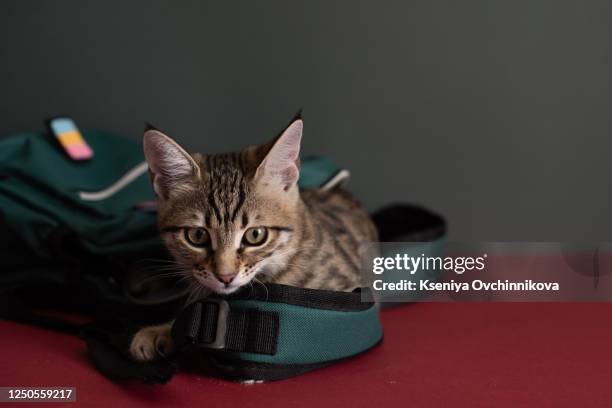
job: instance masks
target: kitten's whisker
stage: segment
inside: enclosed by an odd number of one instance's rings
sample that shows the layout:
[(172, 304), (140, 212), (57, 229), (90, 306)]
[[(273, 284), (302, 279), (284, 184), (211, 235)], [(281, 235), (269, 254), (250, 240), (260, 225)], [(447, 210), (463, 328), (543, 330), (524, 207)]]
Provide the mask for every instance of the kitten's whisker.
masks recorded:
[(185, 302), (185, 306), (186, 306), (200, 299), (206, 297), (210, 293), (208, 288), (200, 284), (195, 281), (191, 281), (189, 287), (190, 292)]
[(249, 296), (250, 298), (253, 294), (254, 290), (254, 286), (252, 282), (253, 281), (248, 281), (250, 289)]
[(192, 278), (192, 276), (190, 275), (186, 275), (178, 279), (174, 284), (174, 286), (178, 286), (182, 284)]
[(153, 258), (143, 258), (145, 259), (139, 259), (136, 263), (152, 263), (169, 264), (173, 264), (177, 262), (173, 259)]
[(265, 301), (267, 301), (269, 298), (269, 292), (267, 286), (262, 282), (256, 278), (254, 276), (253, 281), (256, 281), (254, 282), (258, 283), (265, 289), (266, 293), (266, 297)]
[(202, 288), (200, 285), (192, 284), (191, 284), (189, 290), (190, 288), (190, 293), (187, 298), (186, 302), (186, 306), (192, 303), (196, 300), (200, 298), (200, 296)]
[(148, 273), (146, 274), (150, 274), (158, 276), (165, 276), (178, 275), (183, 273), (183, 270), (179, 268), (175, 267), (171, 268), (157, 269), (153, 269), (146, 271), (142, 271)]
[(178, 272), (186, 269), (181, 266), (182, 265), (175, 264), (176, 265), (154, 266), (152, 265), (145, 268), (140, 269), (141, 272), (150, 273), (174, 272)]
[(169, 275), (165, 276), (159, 275), (148, 276), (137, 281), (134, 283), (140, 284), (144, 284), (159, 280), (168, 280), (174, 277), (180, 276), (183, 274), (179, 274), (175, 275)]

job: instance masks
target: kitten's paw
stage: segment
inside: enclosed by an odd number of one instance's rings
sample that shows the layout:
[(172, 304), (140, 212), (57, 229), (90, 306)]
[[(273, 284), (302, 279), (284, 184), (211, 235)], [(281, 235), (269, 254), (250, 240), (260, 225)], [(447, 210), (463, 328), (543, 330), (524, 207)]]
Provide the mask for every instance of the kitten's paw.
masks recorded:
[(130, 347), (130, 354), (135, 361), (144, 362), (153, 361), (171, 354), (173, 350), (173, 343), (171, 338), (169, 325), (162, 325), (160, 326), (152, 326), (143, 328), (138, 331), (133, 338)]

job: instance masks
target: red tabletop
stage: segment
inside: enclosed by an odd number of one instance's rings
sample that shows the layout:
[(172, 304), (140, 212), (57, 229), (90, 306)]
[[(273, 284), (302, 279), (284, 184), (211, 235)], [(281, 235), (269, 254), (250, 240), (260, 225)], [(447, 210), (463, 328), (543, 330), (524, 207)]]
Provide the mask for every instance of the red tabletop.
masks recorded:
[[(433, 304), (421, 303), (384, 310), (382, 316), (385, 333), (383, 344), (365, 355), (290, 380), (252, 385), (245, 385), (206, 378), (190, 373), (180, 373), (166, 385), (116, 384), (101, 376), (89, 363), (84, 343), (77, 338), (15, 323), (0, 321), (0, 386), (73, 386), (77, 388), (77, 403), (54, 404), (46, 403), (39, 406), (94, 407), (112, 408), (133, 407), (289, 407), (449, 407), (608, 407), (612, 406), (612, 304), (489, 303), (469, 304)], [(21, 403), (0, 405), (22, 407), (34, 404)]]

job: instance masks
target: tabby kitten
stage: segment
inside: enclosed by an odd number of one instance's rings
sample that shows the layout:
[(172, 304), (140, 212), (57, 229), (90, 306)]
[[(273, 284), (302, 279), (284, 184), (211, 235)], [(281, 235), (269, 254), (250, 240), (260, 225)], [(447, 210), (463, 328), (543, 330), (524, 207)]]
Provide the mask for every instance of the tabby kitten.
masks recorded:
[[(250, 147), (238, 153), (210, 155), (188, 154), (176, 142), (157, 130), (147, 130), (144, 135), (144, 149), (154, 190), (157, 196), (159, 226), (163, 240), (180, 268), (200, 290), (202, 296), (208, 293), (229, 294), (254, 280), (309, 288), (348, 291), (360, 286), (360, 244), (377, 239), (377, 229), (359, 204), (341, 189), (300, 191), (298, 187), (300, 142), (304, 123), (299, 116), (276, 138), (268, 144)], [(133, 358), (139, 361), (149, 361), (172, 350), (170, 334), (171, 323), (141, 329), (133, 338), (130, 349)]]

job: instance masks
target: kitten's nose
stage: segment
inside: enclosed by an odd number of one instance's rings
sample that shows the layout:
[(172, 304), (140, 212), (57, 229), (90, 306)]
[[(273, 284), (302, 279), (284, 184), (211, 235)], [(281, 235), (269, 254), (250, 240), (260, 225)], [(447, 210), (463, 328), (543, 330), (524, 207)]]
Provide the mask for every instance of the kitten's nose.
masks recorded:
[(228, 273), (226, 274), (220, 274), (216, 275), (217, 279), (223, 283), (228, 284), (232, 282), (236, 275), (235, 273)]

